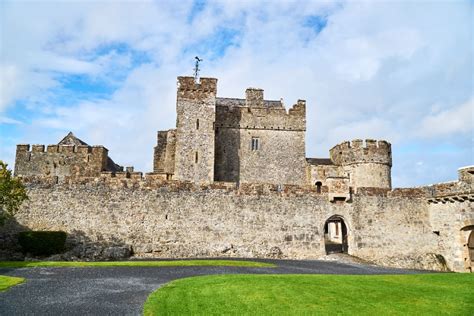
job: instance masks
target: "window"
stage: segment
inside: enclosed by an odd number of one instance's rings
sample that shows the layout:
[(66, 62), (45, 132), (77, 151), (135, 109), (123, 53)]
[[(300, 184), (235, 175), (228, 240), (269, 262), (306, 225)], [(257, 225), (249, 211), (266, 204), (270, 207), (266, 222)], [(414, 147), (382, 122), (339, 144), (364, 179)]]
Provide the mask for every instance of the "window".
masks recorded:
[(198, 163), (198, 152), (195, 152), (195, 163)]
[(200, 129), (199, 128), (199, 119), (197, 119), (196, 122), (196, 130)]
[(258, 150), (260, 149), (260, 145), (259, 138), (255, 137), (252, 137), (251, 144), (251, 150), (254, 151)]
[(316, 185), (316, 189), (318, 194), (321, 193), (322, 182), (320, 181), (318, 181), (314, 184)]

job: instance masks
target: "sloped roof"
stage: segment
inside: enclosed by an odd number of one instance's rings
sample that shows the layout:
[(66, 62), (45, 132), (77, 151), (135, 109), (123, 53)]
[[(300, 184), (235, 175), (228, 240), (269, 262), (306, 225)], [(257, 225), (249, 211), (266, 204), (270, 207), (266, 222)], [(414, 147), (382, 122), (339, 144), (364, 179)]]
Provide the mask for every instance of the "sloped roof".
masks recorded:
[(88, 147), (88, 144), (75, 136), (72, 132), (70, 132), (57, 144), (60, 145), (87, 145)]
[(314, 165), (333, 165), (333, 163), (330, 158), (306, 158), (306, 160), (309, 164)]
[[(57, 144), (60, 145), (76, 145), (74, 146), (82, 145), (89, 146), (87, 143), (78, 138), (71, 132), (70, 132)], [(122, 171), (123, 167), (117, 164), (109, 157), (107, 159), (107, 165), (106, 167), (107, 171), (113, 171), (111, 172)]]

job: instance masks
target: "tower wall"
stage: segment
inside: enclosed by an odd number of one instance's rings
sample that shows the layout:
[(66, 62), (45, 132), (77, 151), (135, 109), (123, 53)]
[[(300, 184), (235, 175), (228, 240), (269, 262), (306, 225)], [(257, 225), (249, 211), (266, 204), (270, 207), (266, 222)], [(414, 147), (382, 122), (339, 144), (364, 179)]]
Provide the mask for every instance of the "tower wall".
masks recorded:
[(381, 140), (377, 141), (368, 139), (364, 141), (360, 140), (347, 141), (333, 147), (330, 151), (330, 158), (334, 164), (342, 167), (345, 172), (349, 175), (351, 187), (368, 187), (391, 188), (391, 169), (392, 163), (391, 146), (388, 142)]
[(305, 101), (300, 100), (287, 111), (280, 101), (274, 101), (264, 100), (263, 90), (251, 88), (246, 90), (246, 99), (232, 99), (218, 98), (216, 109), (216, 149), (215, 180), (220, 181), (228, 181), (244, 183), (258, 183), (302, 185), (306, 184), (305, 136), (306, 124), (306, 108)]
[(216, 97), (217, 89), (217, 79), (211, 78), (201, 78), (200, 82), (195, 82), (194, 77), (178, 77), (176, 140), (175, 167), (174, 179), (185, 181), (191, 181), (197, 183), (212, 183), (214, 180), (214, 155), (215, 151), (214, 147), (215, 141), (214, 130)]
[(174, 174), (175, 161), (176, 139), (176, 129), (164, 131), (158, 131), (157, 136), (157, 145), (154, 149), (154, 166), (153, 171), (156, 173), (165, 173), (168, 175)]
[(73, 145), (48, 145), (46, 149), (44, 145), (32, 145), (30, 150), (30, 145), (17, 145), (15, 164), (15, 176), (56, 176), (60, 178), (75, 176), (98, 177), (102, 171), (107, 170), (108, 151), (105, 147), (101, 146)]

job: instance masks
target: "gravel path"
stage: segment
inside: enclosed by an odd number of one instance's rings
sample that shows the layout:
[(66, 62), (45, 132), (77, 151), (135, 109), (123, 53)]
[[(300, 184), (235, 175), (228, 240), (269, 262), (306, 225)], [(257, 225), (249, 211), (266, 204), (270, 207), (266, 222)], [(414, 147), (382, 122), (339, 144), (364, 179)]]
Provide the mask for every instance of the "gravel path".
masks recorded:
[(32, 268), (0, 269), (0, 275), (5, 275), (25, 277), (27, 281), (4, 292), (0, 292), (0, 315), (140, 315), (147, 296), (153, 291), (169, 281), (180, 278), (199, 275), (244, 273), (251, 274), (381, 274), (399, 274), (420, 273), (421, 271), (410, 270), (392, 269), (360, 264), (310, 260), (305, 261), (285, 260), (254, 260), (274, 263), (279, 267), (275, 268), (212, 267), (147, 267), (83, 268)]

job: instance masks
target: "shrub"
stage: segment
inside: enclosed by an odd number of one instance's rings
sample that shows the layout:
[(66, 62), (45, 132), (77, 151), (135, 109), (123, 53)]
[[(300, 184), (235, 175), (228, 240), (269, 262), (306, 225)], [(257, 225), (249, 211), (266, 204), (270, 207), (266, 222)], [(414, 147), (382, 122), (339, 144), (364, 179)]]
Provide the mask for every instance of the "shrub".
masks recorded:
[(66, 233), (62, 231), (27, 231), (19, 233), (19, 242), (24, 252), (39, 256), (45, 256), (60, 253), (65, 250)]

